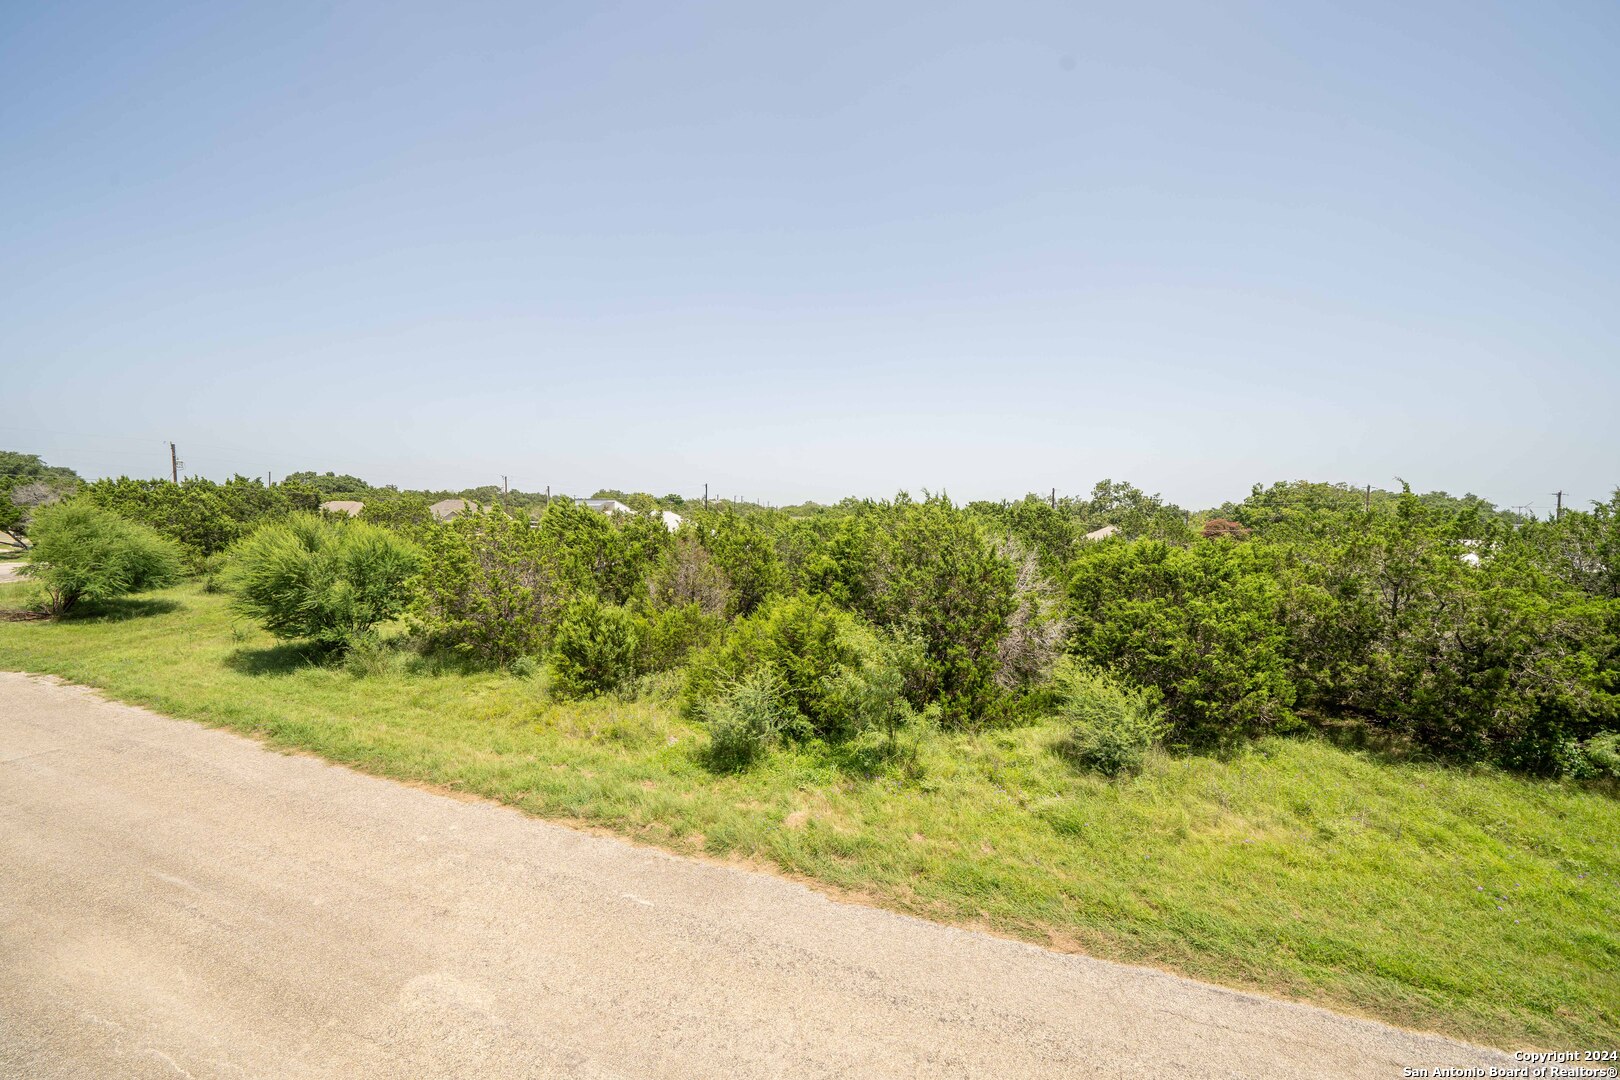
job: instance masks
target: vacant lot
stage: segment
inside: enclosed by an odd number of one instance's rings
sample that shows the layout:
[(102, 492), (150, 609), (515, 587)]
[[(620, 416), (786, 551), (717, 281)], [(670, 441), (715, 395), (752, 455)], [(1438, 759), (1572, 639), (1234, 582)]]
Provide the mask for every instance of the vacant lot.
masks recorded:
[[(717, 777), (701, 764), (702, 730), (682, 721), (665, 699), (553, 704), (541, 680), (458, 670), (403, 652), (358, 672), (320, 665), (231, 617), (225, 598), (188, 587), (110, 606), (94, 617), (48, 623), (0, 623), (0, 668), (54, 673), (168, 713), (257, 734), (274, 745), (308, 750), (374, 773), (490, 797), (545, 816), (602, 826), (667, 848), (765, 863), (901, 911), (981, 926), (1067, 949), (1139, 962), (1499, 1045), (1613, 1045), (1620, 1026), (1620, 801), (1597, 789), (1391, 761), (1312, 740), (1269, 740), (1233, 760), (1158, 757), (1140, 777), (1113, 783), (1074, 770), (1057, 751), (1061, 733), (1053, 727), (921, 736), (910, 761), (886, 765), (871, 745), (783, 752), (749, 774)], [(14, 602), (20, 586), (0, 586), (0, 604)]]

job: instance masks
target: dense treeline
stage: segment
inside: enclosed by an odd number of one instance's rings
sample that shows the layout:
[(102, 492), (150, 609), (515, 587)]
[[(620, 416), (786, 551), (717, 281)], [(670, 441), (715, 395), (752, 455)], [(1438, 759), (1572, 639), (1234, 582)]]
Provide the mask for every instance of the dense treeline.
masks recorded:
[(166, 480), (103, 479), (80, 486), (79, 497), (157, 531), (183, 548), (195, 568), (205, 568), (210, 557), (218, 555), (253, 531), (258, 525), (284, 517), (295, 511), (315, 511), (321, 498), (315, 490), (292, 482), (269, 486), (258, 480), (237, 476), (223, 483), (188, 477), (177, 484)]
[[(710, 722), (716, 763), (740, 767), (787, 738), (839, 740), (922, 722), (958, 727), (1017, 723), (1055, 711), (1072, 719), (1079, 756), (1108, 771), (1130, 768), (1155, 740), (1177, 749), (1219, 748), (1308, 726), (1376, 736), (1436, 757), (1542, 773), (1585, 775), (1610, 769), (1620, 716), (1620, 498), (1547, 522), (1517, 517), (1476, 498), (1296, 482), (1256, 488), (1247, 499), (1194, 515), (1128, 484), (1103, 481), (1087, 497), (957, 505), (942, 496), (744, 511), (612, 491), (633, 512), (604, 515), (567, 498), (501, 503), (439, 523), (427, 512), (428, 494), (365, 487), (361, 519), (312, 513), (326, 496), (356, 493), (357, 478), (299, 474), (283, 483), (119, 480), (80, 484), (73, 500), (149, 528), (236, 594), (238, 606), (277, 633), (342, 649), (376, 645), (375, 625), (400, 617), (418, 645), (524, 674), (547, 670), (558, 695), (630, 694), (673, 685), (688, 714)], [(673, 532), (655, 511), (675, 505), (685, 519)]]

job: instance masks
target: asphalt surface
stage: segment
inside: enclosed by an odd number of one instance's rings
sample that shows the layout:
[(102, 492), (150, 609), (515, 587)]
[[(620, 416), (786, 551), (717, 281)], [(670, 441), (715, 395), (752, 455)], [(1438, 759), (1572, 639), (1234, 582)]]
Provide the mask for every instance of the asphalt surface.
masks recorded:
[(1397, 1077), (1404, 1066), (1508, 1064), (1506, 1055), (1360, 1020), (847, 904), (769, 874), (683, 858), (355, 773), (308, 757), (276, 754), (247, 739), (116, 704), (54, 681), (0, 672), (0, 1076), (9, 1077), (994, 1077)]

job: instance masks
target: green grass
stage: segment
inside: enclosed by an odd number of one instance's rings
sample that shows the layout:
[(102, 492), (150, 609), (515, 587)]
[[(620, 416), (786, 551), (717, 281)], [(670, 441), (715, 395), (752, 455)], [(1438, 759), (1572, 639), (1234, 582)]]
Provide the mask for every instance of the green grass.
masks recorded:
[[(0, 622), (0, 668), (53, 673), (167, 713), (254, 734), (274, 746), (306, 750), (369, 772), (493, 798), (542, 816), (601, 826), (664, 847), (768, 865), (887, 907), (1114, 959), (1139, 962), (1503, 1047), (1614, 1047), (1620, 1035), (1620, 802), (1607, 792), (1492, 773), (1394, 762), (1317, 740), (1271, 740), (1234, 759), (1153, 757), (1142, 776), (1113, 783), (1075, 770), (1057, 751), (1062, 733), (1052, 725), (974, 734), (921, 735), (910, 765), (887, 765), (874, 744), (779, 753), (744, 775), (715, 776), (701, 762), (704, 735), (663, 700), (551, 703), (541, 680), (448, 669), (404, 653), (367, 678), (316, 663), (233, 618), (224, 599), (191, 586), (110, 605), (99, 616), (51, 622)], [(16, 606), (22, 586), (4, 586), (0, 606)]]

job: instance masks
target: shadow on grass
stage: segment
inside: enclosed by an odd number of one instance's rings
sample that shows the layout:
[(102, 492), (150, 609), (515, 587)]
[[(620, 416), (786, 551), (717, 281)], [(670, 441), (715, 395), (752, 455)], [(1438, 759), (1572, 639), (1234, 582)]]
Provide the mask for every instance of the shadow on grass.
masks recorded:
[(873, 731), (849, 738), (824, 742), (816, 740), (807, 747), (821, 760), (851, 779), (870, 780), (884, 779), (909, 784), (923, 778), (925, 771), (922, 762), (922, 748), (928, 732), (910, 728), (902, 728), (891, 734)]
[(500, 671), (501, 666), (449, 648), (443, 648), (431, 643), (404, 646), (399, 647), (402, 658), (400, 666), (405, 673), (413, 675), (454, 675), (465, 676)]
[(116, 622), (168, 614), (184, 609), (184, 605), (174, 600), (165, 598), (140, 598), (124, 597), (80, 604), (60, 617), (63, 621), (84, 622)]
[(347, 649), (310, 641), (293, 641), (260, 648), (239, 647), (225, 657), (224, 664), (236, 673), (259, 677), (285, 676), (301, 670), (319, 667), (342, 669), (358, 677), (378, 676), (392, 671), (414, 676), (465, 676), (501, 670), (496, 666), (456, 652), (434, 650), (420, 651), (405, 640), (361, 642)]
[(1044, 741), (1044, 749), (1063, 762), (1074, 774), (1088, 776), (1107, 781), (1125, 780), (1140, 775), (1152, 757), (1181, 761), (1206, 761), (1230, 764), (1252, 757), (1269, 757), (1269, 752), (1254, 742), (1217, 745), (1200, 744), (1196, 745), (1156, 743), (1139, 748), (1135, 754), (1113, 757), (1111, 767), (1106, 759), (1100, 762), (1075, 731), (1059, 733)]
[(253, 676), (284, 676), (306, 668), (323, 665), (331, 658), (328, 652), (305, 642), (290, 642), (264, 648), (237, 648), (224, 659), (225, 666), (238, 673)]

